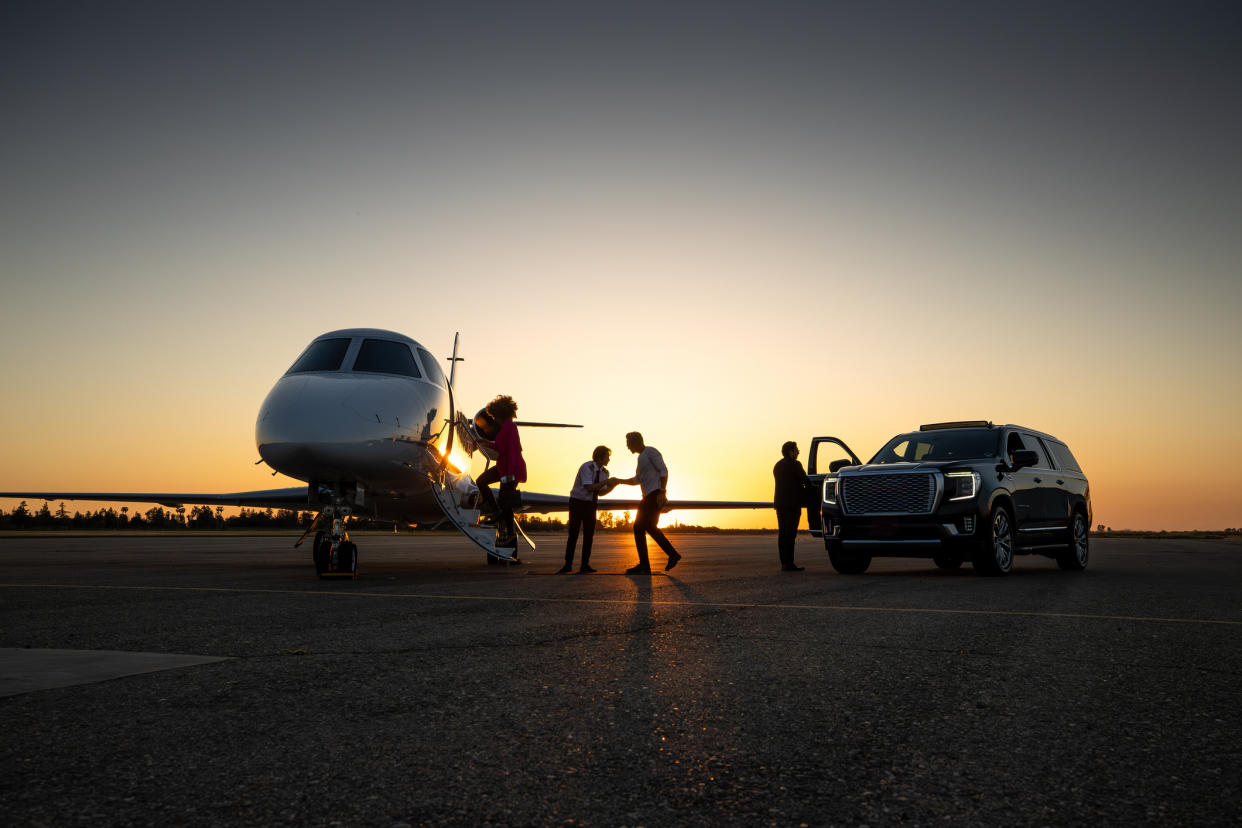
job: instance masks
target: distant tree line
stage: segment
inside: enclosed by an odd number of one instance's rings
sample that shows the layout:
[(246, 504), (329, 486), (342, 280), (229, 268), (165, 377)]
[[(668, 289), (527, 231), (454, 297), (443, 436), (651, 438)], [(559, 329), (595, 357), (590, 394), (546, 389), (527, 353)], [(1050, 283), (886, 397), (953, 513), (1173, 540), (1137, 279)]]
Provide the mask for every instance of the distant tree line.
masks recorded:
[(1151, 538), (1170, 537), (1196, 539), (1217, 539), (1225, 537), (1231, 537), (1242, 536), (1242, 527), (1226, 528), (1222, 530), (1146, 530), (1116, 529), (1100, 524), (1092, 534), (1099, 535), (1111, 535), (1116, 537), (1139, 538)]
[[(45, 501), (38, 510), (31, 510), (25, 500), (14, 509), (7, 513), (0, 509), (0, 530), (188, 530), (203, 531), (233, 529), (305, 530), (313, 521), (315, 512), (287, 509), (240, 509), (236, 515), (224, 516), (224, 507), (199, 506), (170, 508), (155, 506), (145, 510), (124, 506), (118, 511), (112, 507), (91, 511), (68, 511), (63, 501), (54, 506)], [(520, 514), (517, 519), (528, 532), (565, 532), (566, 522), (559, 518), (532, 514)], [(596, 530), (607, 532), (630, 532), (634, 525), (629, 511), (617, 516), (610, 512), (600, 512)], [(390, 530), (393, 524), (355, 515), (348, 521), (351, 530)], [(721, 532), (718, 527), (674, 523), (661, 527), (666, 532)], [(417, 529), (449, 528), (446, 520), (442, 525), (434, 523), (420, 525)], [(722, 530), (732, 532), (773, 530)]]
[[(558, 532), (567, 530), (566, 522), (560, 518), (550, 517), (534, 514), (518, 514), (517, 519), (525, 530), (540, 532)], [(614, 516), (612, 512), (603, 512), (599, 514), (597, 521), (597, 531), (629, 531), (632, 526), (632, 520), (628, 511), (623, 513), (621, 518)]]
[[(669, 523), (666, 518), (661, 528), (664, 533), (725, 533), (734, 534), (757, 533), (774, 533), (776, 529), (723, 529), (719, 527), (677, 523), (675, 518)], [(527, 531), (546, 532), (562, 532), (568, 528), (563, 520), (536, 515), (524, 515), (518, 515), (518, 521)], [(630, 533), (633, 527), (633, 521), (630, 512), (626, 511), (617, 516), (610, 512), (600, 512), (597, 521), (597, 531)]]
[(69, 513), (62, 501), (54, 508), (47, 502), (33, 512), (23, 500), (13, 511), (6, 513), (0, 509), (0, 529), (40, 529), (63, 530), (87, 529), (118, 530), (206, 530), (249, 528), (295, 529), (309, 526), (314, 516), (311, 512), (283, 509), (250, 510), (243, 508), (237, 514), (225, 517), (221, 505), (213, 509), (207, 505), (194, 506), (187, 511), (186, 507), (168, 508), (156, 506), (143, 511), (137, 508), (123, 507), (118, 511), (111, 507), (90, 511)]

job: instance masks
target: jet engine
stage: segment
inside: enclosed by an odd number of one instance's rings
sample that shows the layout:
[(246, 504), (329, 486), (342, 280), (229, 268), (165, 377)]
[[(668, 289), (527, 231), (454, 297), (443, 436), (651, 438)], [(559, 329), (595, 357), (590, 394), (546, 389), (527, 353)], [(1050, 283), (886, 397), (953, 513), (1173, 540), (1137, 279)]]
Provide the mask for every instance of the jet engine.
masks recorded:
[(474, 417), (473, 422), (474, 430), (477, 435), (490, 442), (495, 440), (499, 430), (499, 425), (485, 407), (478, 411)]
[(464, 415), (458, 412), (455, 428), (458, 443), (466, 454), (472, 456), (475, 450), (480, 450), (490, 460), (495, 461), (498, 456), (492, 444), (499, 430), (499, 426), (485, 409), (481, 409), (472, 420), (467, 420)]

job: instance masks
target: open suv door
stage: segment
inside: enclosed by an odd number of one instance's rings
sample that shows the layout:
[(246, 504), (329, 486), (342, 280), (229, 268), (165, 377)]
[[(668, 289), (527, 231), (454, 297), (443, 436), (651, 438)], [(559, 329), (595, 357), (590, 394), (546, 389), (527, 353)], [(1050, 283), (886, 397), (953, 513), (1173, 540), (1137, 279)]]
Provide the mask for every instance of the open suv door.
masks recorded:
[(811, 534), (817, 538), (822, 537), (822, 519), (820, 507), (823, 480), (829, 472), (834, 472), (845, 466), (862, 465), (861, 461), (843, 441), (835, 437), (823, 436), (813, 438), (808, 452), (807, 473), (810, 486), (807, 514), (808, 524)]

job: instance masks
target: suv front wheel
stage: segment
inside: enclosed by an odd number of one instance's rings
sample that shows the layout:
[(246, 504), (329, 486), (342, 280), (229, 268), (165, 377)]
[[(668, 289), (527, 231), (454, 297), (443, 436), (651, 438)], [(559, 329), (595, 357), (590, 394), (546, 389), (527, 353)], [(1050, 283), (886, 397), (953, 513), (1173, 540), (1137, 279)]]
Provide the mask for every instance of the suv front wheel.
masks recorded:
[(861, 574), (867, 570), (871, 562), (871, 555), (843, 551), (838, 547), (829, 549), (829, 557), (831, 565), (838, 573), (850, 575)]
[(989, 521), (989, 530), (981, 540), (973, 558), (974, 569), (980, 574), (996, 576), (1007, 575), (1011, 570), (1014, 551), (1014, 533), (1013, 522), (1009, 512), (1004, 506), (996, 506), (992, 510)]

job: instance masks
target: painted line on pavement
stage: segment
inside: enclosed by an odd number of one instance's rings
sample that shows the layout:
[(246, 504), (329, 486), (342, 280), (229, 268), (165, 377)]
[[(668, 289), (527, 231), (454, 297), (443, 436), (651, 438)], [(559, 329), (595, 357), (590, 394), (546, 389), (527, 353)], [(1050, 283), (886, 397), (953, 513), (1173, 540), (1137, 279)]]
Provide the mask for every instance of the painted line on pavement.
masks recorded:
[(927, 614), (1048, 618), (1227, 626), (1242, 626), (1242, 620), (1205, 619), (1003, 610), (982, 610), (908, 607), (875, 607), (851, 605), (769, 603), (749, 602), (639, 601), (624, 599), (604, 599), (534, 596), (497, 596), (427, 593), (389, 593), (247, 588), (64, 584), (22, 584), (0, 583), (0, 588), (66, 589), (164, 592), (187, 592), (233, 594), (259, 594), (345, 598), (366, 598), (545, 603), (562, 603), (592, 605), (644, 605), (658, 607), (741, 609), (812, 610), (841, 612)]

